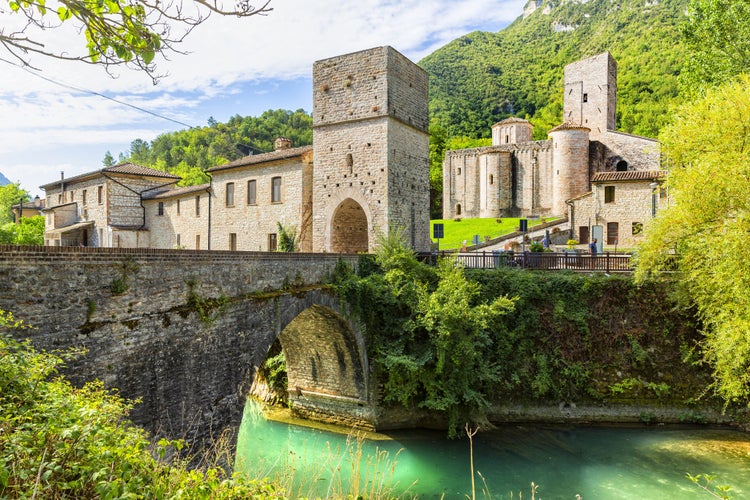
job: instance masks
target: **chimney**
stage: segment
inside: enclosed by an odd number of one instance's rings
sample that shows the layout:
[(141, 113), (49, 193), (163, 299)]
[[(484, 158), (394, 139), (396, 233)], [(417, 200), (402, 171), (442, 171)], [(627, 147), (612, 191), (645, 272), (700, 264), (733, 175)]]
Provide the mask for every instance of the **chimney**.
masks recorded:
[(274, 151), (289, 149), (291, 148), (291, 140), (287, 138), (283, 137), (277, 137), (274, 144)]

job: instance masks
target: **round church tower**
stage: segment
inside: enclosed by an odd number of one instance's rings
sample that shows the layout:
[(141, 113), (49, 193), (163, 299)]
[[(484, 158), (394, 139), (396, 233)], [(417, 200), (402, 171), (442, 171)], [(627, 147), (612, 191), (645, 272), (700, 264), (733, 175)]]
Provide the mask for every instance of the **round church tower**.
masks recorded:
[(524, 142), (528, 142), (533, 140), (533, 125), (527, 120), (514, 117), (510, 117), (497, 123), (492, 126), (492, 146), (498, 146), (508, 144), (516, 144)]
[(555, 215), (563, 215), (567, 213), (566, 201), (589, 191), (589, 128), (565, 122), (547, 132), (552, 142), (552, 201), (551, 212)]

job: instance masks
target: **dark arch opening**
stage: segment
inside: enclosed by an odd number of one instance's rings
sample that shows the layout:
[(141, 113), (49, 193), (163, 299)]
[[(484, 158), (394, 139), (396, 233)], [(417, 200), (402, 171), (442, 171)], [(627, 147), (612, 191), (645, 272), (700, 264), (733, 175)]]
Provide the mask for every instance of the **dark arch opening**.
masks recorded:
[(336, 311), (321, 305), (312, 305), (295, 317), (281, 332), (270, 348), (256, 376), (253, 387), (253, 394), (268, 402), (290, 401), (298, 397), (330, 397), (351, 399), (363, 402), (367, 401), (367, 394), (364, 363), (356, 337), (348, 323)]
[(365, 212), (360, 204), (350, 198), (346, 198), (335, 210), (331, 222), (331, 251), (338, 253), (353, 253), (368, 252), (369, 248), (368, 222)]
[(628, 171), (629, 166), (627, 161), (620, 159), (620, 160), (616, 162), (616, 171), (620, 172)]

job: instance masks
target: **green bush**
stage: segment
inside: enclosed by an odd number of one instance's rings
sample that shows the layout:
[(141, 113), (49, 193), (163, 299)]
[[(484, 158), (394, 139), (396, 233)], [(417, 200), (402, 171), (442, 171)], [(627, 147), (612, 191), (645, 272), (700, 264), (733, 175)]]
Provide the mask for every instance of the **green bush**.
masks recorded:
[[(214, 498), (218, 499), (268, 497), (281, 493), (272, 484), (229, 476), (223, 469), (216, 467), (193, 469), (187, 468), (188, 459), (177, 458), (184, 446), (183, 442), (162, 440), (154, 444), (143, 430), (131, 424), (126, 417), (133, 405), (112, 392), (105, 390), (101, 382), (92, 382), (81, 388), (74, 387), (57, 374), (57, 370), (73, 353), (67, 353), (61, 356), (35, 351), (28, 342), (20, 342), (0, 333), (0, 421), (0, 498)], [(0, 330), (7, 331), (25, 327), (8, 313), (0, 311)]]

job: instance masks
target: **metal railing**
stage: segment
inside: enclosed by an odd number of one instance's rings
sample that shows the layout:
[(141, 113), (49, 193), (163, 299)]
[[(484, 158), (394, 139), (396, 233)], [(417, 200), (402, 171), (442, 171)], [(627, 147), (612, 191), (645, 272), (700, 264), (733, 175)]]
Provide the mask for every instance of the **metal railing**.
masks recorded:
[(436, 252), (419, 254), (421, 260), (434, 264), (438, 257), (449, 257), (454, 258), (466, 268), (479, 269), (514, 268), (551, 271), (564, 270), (570, 270), (580, 272), (602, 272), (609, 273), (633, 271), (631, 255), (606, 252), (594, 256), (586, 253), (568, 252), (558, 253), (544, 252), (540, 253), (522, 252), (482, 251), (484, 252), (465, 252), (461, 253), (449, 252)]

